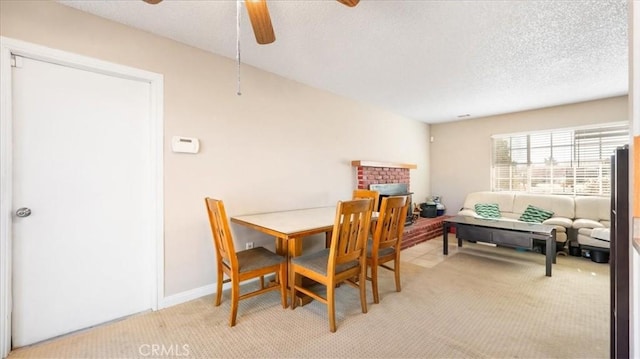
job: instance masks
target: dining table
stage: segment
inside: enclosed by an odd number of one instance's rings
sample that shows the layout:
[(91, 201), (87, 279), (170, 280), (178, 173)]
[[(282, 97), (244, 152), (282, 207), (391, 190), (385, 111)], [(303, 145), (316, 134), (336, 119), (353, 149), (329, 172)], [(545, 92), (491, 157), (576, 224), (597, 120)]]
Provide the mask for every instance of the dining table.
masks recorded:
[[(312, 235), (317, 234), (325, 233), (325, 241), (329, 241), (335, 220), (336, 206), (322, 207), (272, 212), (234, 216), (230, 218), (231, 222), (250, 228), (271, 236), (275, 237), (275, 243), (276, 253), (282, 255), (286, 258), (287, 268), (287, 273), (289, 273), (289, 265), (292, 257), (298, 256), (302, 254), (302, 238)], [(289, 278), (283, 278), (286, 282), (288, 282)], [(301, 304), (305, 304), (303, 299)]]
[[(282, 255), (286, 258), (287, 268), (287, 273), (289, 273), (289, 265), (292, 257), (298, 256), (302, 254), (302, 238), (313, 235), (325, 233), (325, 242), (329, 244), (335, 219), (337, 205), (331, 206), (280, 211), (253, 214), (233, 216), (230, 219), (232, 223), (244, 226), (275, 237), (275, 243), (276, 253)], [(309, 300), (301, 296), (300, 304), (306, 304)], [(374, 212), (372, 220), (377, 218), (377, 212)], [(291, 278), (283, 278), (287, 281)]]

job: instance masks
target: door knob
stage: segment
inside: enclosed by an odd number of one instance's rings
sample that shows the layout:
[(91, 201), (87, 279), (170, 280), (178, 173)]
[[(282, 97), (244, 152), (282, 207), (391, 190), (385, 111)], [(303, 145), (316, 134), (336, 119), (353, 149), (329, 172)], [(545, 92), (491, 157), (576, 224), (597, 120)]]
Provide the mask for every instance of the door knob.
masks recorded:
[(27, 217), (31, 214), (31, 210), (29, 208), (23, 207), (21, 208), (19, 208), (16, 212), (16, 216), (19, 217)]

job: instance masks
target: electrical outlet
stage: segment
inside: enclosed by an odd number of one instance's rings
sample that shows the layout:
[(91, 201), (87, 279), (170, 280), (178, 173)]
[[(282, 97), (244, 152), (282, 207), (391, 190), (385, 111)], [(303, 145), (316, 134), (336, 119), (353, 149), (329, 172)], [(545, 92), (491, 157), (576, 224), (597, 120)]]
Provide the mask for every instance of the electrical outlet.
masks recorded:
[(247, 242), (246, 244), (246, 248), (244, 249), (250, 249), (254, 248), (254, 243), (252, 242)]

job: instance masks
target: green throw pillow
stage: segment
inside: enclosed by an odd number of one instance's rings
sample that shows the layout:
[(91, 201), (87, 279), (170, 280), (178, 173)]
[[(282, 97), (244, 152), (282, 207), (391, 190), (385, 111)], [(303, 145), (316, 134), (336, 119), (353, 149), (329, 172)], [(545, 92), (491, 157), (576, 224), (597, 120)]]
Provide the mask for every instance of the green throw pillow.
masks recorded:
[(553, 216), (554, 212), (543, 209), (530, 205), (529, 204), (525, 211), (518, 220), (533, 223), (541, 223), (546, 220)]
[(485, 218), (500, 218), (501, 214), (497, 203), (477, 203), (479, 204), (475, 204), (475, 210), (478, 215)]

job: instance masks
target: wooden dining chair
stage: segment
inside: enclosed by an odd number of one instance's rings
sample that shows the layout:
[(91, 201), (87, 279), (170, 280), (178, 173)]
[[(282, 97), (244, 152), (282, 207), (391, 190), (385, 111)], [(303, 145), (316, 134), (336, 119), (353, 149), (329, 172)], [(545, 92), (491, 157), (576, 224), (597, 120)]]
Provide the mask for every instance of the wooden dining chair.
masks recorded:
[[(402, 237), (409, 205), (407, 196), (392, 196), (383, 198), (373, 237), (367, 245), (367, 267), (371, 269), (371, 276), (366, 278), (372, 282), (372, 290), (374, 298), (374, 303), (379, 303), (378, 280), (378, 266), (393, 271), (395, 275), (396, 292), (401, 292), (400, 273), (400, 256)], [(385, 264), (390, 261), (394, 261), (393, 268)]]
[[(248, 298), (271, 291), (280, 290), (282, 307), (287, 308), (286, 277), (286, 259), (262, 247), (257, 247), (239, 252), (235, 251), (233, 239), (223, 201), (206, 197), (205, 201), (216, 252), (217, 272), (217, 288), (215, 305), (219, 306), (221, 302), (223, 283), (231, 282), (231, 311), (229, 325), (235, 326), (239, 301)], [(240, 282), (260, 277), (260, 289), (240, 295)], [(264, 276), (273, 273), (280, 285), (265, 285)], [(223, 273), (229, 278), (223, 281)]]
[[(290, 266), (290, 283), (292, 303), (292, 309), (295, 309), (297, 292), (305, 294), (327, 305), (330, 331), (336, 332), (335, 309), (335, 296), (336, 284), (345, 282), (359, 288), (362, 312), (367, 313), (366, 294), (366, 243), (372, 215), (372, 199), (357, 199), (359, 200), (339, 201), (337, 205), (330, 248), (306, 255), (292, 258)], [(326, 287), (326, 297), (301, 285), (302, 279), (297, 281), (298, 276), (308, 278)], [(358, 278), (357, 282), (353, 278)]]
[[(362, 189), (353, 189), (352, 199), (364, 199), (368, 198), (372, 199), (372, 207), (374, 212), (378, 210), (379, 192), (377, 191)], [(325, 248), (329, 248), (331, 241), (331, 237), (327, 237), (325, 241)], [(373, 225), (370, 229), (373, 230)]]
[(355, 189), (352, 195), (352, 199), (372, 198), (373, 202), (373, 211), (378, 211), (378, 207), (380, 194), (379, 191), (370, 190), (362, 189)]

